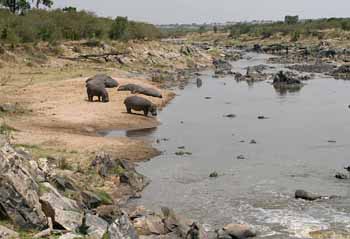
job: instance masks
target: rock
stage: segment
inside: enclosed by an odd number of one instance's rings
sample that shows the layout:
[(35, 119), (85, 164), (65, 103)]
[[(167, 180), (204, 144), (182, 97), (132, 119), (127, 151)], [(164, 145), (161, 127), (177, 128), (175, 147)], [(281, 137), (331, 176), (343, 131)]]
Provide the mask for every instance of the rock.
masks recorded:
[(246, 159), (244, 155), (241, 155), (237, 156), (237, 159), (242, 160)]
[(47, 176), (51, 170), (50, 169), (49, 162), (48, 164), (48, 159), (46, 158), (39, 158), (37, 164), (38, 162), (38, 166), (42, 172), (44, 172)]
[(224, 239), (228, 238), (229, 239), (242, 239), (246, 238), (255, 237), (256, 235), (256, 233), (250, 226), (242, 224), (229, 224), (217, 231), (217, 238), (220, 239)]
[[(27, 229), (42, 229), (48, 224), (39, 201), (39, 187), (35, 180), (35, 175), (32, 174), (30, 165), (29, 164), (30, 158), (26, 155), (17, 151), (9, 144), (4, 139), (0, 137), (0, 208), (2, 209), (0, 212), (0, 217), (7, 217), (17, 226)], [(1, 212), (5, 213), (7, 215), (1, 215)]]
[(335, 178), (345, 180), (350, 178), (349, 175), (350, 174), (345, 174), (343, 173), (337, 172), (335, 176)]
[(331, 143), (336, 143), (336, 141), (334, 140), (329, 140), (326, 142)]
[(263, 116), (259, 116), (256, 118), (261, 119), (269, 119), (267, 117)]
[(349, 172), (350, 172), (350, 166), (346, 167), (343, 168)]
[(250, 144), (257, 144), (257, 143), (254, 139), (250, 141)]
[(84, 191), (80, 193), (82, 200), (84, 204), (89, 209), (91, 209), (99, 207), (102, 203), (102, 202), (101, 198), (97, 195), (89, 191)]
[(152, 234), (159, 235), (164, 235), (168, 233), (168, 230), (166, 229), (164, 224), (159, 216), (153, 215), (148, 215), (140, 218), (136, 218), (133, 222), (134, 225), (139, 235), (154, 235)]
[(217, 172), (213, 172), (208, 176), (211, 178), (215, 178), (219, 176)]
[(134, 227), (130, 221), (127, 214), (126, 213), (122, 213), (122, 215), (115, 220), (109, 227), (108, 229), (109, 239), (137, 239), (139, 238), (136, 231)]
[(134, 171), (129, 171), (125, 172), (120, 175), (120, 182), (123, 183), (130, 185), (132, 188), (138, 192), (142, 191), (150, 182), (146, 177), (133, 170)]
[(95, 209), (97, 215), (101, 218), (106, 221), (110, 224), (112, 224), (116, 219), (122, 215), (122, 211), (117, 206), (113, 205), (102, 205)]
[(312, 239), (349, 239), (350, 237), (350, 236), (349, 232), (345, 231), (341, 231), (325, 230), (322, 230), (318, 231), (314, 231), (309, 233), (309, 234)]
[(59, 190), (65, 192), (63, 191), (69, 190), (73, 191), (77, 191), (77, 187), (74, 184), (73, 180), (70, 180), (68, 177), (64, 176), (56, 175), (52, 175), (50, 178), (50, 182)]
[(76, 202), (70, 199), (63, 196), (53, 187), (48, 183), (43, 183), (42, 186), (46, 188), (46, 192), (40, 197), (40, 202), (42, 203), (42, 207), (44, 212), (47, 217), (52, 217), (54, 224), (58, 224), (62, 227), (67, 230), (74, 231), (79, 227), (82, 221), (83, 216)]
[(3, 239), (18, 239), (20, 238), (18, 233), (5, 227), (1, 225), (0, 226), (0, 238)]
[(296, 190), (295, 194), (295, 198), (297, 199), (301, 199), (305, 200), (312, 201), (319, 199), (323, 198), (322, 197), (322, 196), (307, 192), (303, 190)]
[(99, 217), (91, 214), (87, 214), (86, 217), (86, 226), (88, 227), (87, 232), (88, 237), (92, 239), (102, 239), (104, 235), (107, 231), (108, 227), (108, 223), (106, 221)]
[(77, 234), (72, 233), (68, 233), (66, 234), (65, 234), (59, 237), (58, 239), (72, 239), (83, 238), (82, 236)]
[(226, 114), (228, 115), (224, 115), (224, 117), (231, 118), (235, 118), (237, 116), (234, 114)]
[(17, 104), (9, 103), (2, 103), (4, 104), (0, 104), (0, 111), (6, 113), (15, 113), (17, 110)]

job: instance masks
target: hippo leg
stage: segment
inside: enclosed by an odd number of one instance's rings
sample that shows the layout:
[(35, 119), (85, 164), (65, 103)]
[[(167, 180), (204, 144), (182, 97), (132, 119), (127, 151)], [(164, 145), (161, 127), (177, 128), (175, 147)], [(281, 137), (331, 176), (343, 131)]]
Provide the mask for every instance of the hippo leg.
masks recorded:
[(144, 115), (147, 116), (148, 116), (148, 109), (144, 109), (143, 112), (144, 110)]
[(92, 95), (88, 95), (88, 101), (92, 102), (93, 100), (93, 96)]
[(131, 108), (127, 107), (127, 113), (131, 114), (132, 112), (131, 113)]
[(98, 96), (98, 101), (101, 102), (101, 96)]

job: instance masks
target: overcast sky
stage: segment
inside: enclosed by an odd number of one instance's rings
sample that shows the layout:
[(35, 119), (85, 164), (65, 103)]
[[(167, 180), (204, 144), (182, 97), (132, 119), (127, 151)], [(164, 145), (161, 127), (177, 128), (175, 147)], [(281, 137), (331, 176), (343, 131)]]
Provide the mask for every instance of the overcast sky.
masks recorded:
[(111, 17), (122, 16), (127, 16), (131, 19), (145, 21), (157, 24), (178, 23), (193, 23), (237, 21), (254, 20), (282, 20), (285, 15), (298, 15), (302, 18), (341, 17), (350, 17), (350, 0), (55, 0), (55, 7), (73, 6), (79, 9), (85, 9), (96, 13), (101, 16), (107, 16)]

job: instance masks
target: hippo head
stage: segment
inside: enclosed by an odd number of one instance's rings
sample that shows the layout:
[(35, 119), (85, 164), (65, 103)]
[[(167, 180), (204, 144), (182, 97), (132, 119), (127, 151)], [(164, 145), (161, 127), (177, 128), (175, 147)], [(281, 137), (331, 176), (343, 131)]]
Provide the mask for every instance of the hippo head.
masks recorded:
[(157, 116), (157, 106), (154, 104), (152, 104), (150, 108), (150, 112), (153, 116)]

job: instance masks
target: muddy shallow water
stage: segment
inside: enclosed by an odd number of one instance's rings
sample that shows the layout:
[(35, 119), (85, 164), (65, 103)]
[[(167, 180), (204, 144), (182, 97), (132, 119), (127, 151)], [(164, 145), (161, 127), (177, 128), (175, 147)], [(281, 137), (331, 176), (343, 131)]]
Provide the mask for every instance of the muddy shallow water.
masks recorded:
[[(164, 139), (155, 144), (164, 153), (158, 157), (139, 166), (138, 170), (153, 181), (145, 190), (142, 199), (136, 202), (156, 210), (161, 206), (168, 206), (207, 225), (211, 229), (233, 222), (253, 225), (260, 232), (259, 238), (307, 238), (309, 231), (332, 228), (350, 230), (350, 181), (340, 181), (334, 178), (335, 173), (350, 164), (350, 110), (347, 106), (350, 102), (350, 82), (321, 77), (309, 81), (300, 91), (279, 93), (267, 82), (260, 82), (249, 85), (245, 82), (237, 82), (231, 77), (216, 79), (211, 77), (211, 73), (206, 74), (201, 77), (203, 84), (199, 89), (194, 83), (188, 85), (158, 116), (163, 125), (154, 130), (137, 133), (136, 137), (145, 137), (151, 140)], [(324, 195), (339, 195), (343, 198), (313, 202), (298, 201), (293, 198), (296, 189), (303, 189)], [(266, 56), (253, 54), (251, 59), (245, 59), (233, 63), (235, 70), (245, 72), (245, 66), (266, 63)], [(214, 171), (220, 173), (218, 178), (209, 178), (209, 174)], [(175, 155), (177, 151), (189, 152), (193, 154), (183, 156)], [(236, 114), (236, 118), (228, 118), (223, 115)], [(260, 114), (269, 118), (264, 120), (257, 119)], [(243, 155), (246, 159), (237, 159), (238, 155)], [(258, 144), (249, 144), (253, 138)], [(111, 131), (108, 136), (114, 136)]]

